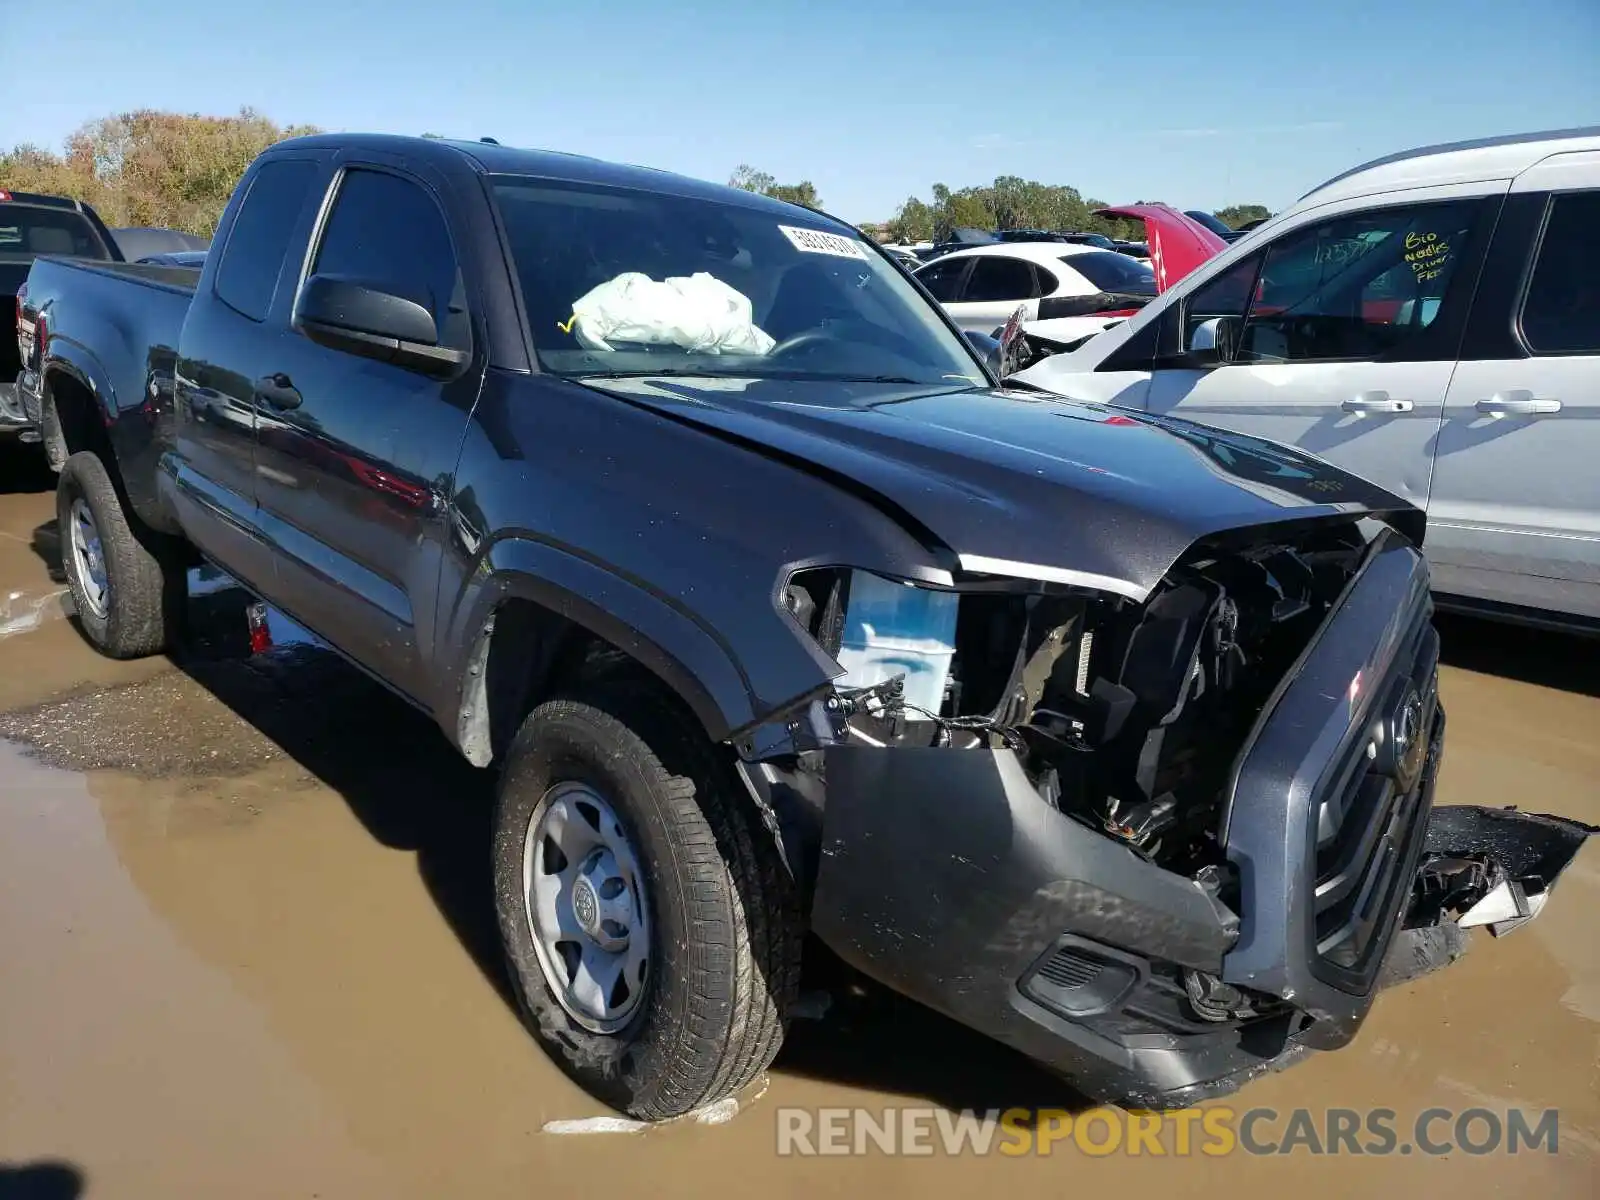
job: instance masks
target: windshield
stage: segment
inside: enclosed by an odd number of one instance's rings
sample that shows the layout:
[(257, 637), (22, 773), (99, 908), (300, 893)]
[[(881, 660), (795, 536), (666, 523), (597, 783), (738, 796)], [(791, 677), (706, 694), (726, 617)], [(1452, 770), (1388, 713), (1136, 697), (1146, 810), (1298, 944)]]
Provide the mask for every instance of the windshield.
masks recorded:
[(980, 365), (912, 282), (872, 247), (825, 218), (797, 209), (785, 214), (729, 203), (601, 186), (500, 175), (493, 185), (522, 289), (534, 345), (543, 369), (566, 376), (679, 374), (924, 383), (986, 382)]
[(0, 202), (0, 257), (39, 254), (74, 256), (104, 259), (109, 256), (89, 221), (74, 210)]
[(1156, 292), (1153, 269), (1148, 262), (1143, 262), (1116, 251), (1095, 251), (1063, 256), (1062, 261), (1085, 277), (1092, 285), (1103, 292), (1154, 296)]

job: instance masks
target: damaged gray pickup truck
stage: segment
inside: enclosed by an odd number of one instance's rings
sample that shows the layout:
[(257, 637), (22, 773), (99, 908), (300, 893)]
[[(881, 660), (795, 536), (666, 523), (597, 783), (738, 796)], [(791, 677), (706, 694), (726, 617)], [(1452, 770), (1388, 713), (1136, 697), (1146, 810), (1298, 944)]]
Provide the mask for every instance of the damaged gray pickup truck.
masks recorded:
[(69, 582), (85, 635), (114, 656), (160, 653), (178, 637), (185, 568), (208, 558), (432, 717), (471, 762), (500, 772), (492, 872), (511, 979), (547, 1052), (600, 1099), (647, 1120), (669, 1118), (740, 1089), (778, 1053), (809, 932), (868, 976), (1028, 1054), (1093, 1096), (1149, 1107), (1189, 1104), (1352, 1037), (1382, 986), (1452, 960), (1473, 924), (1503, 931), (1535, 916), (1590, 829), (1556, 818), (1432, 805), (1444, 729), (1420, 513), (1384, 491), (1292, 449), (1170, 420), (998, 387), (978, 353), (909, 277), (853, 229), (815, 212), (649, 170), (478, 143), (329, 135), (274, 146), (244, 176), (202, 271), (39, 259), (21, 295), (22, 387), (60, 475), (58, 507)]

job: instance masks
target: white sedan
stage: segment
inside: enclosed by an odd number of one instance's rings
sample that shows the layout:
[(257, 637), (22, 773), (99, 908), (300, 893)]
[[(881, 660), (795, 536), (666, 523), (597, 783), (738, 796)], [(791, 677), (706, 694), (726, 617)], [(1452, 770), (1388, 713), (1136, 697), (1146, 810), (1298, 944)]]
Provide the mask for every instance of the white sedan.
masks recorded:
[(1114, 313), (1138, 306), (1158, 292), (1151, 264), (1096, 246), (1056, 242), (1014, 242), (972, 247), (944, 255), (915, 271), (915, 275), (962, 330), (991, 334), (1024, 304), (1030, 321), (1046, 318), (1083, 319), (1085, 334), (1122, 320)]

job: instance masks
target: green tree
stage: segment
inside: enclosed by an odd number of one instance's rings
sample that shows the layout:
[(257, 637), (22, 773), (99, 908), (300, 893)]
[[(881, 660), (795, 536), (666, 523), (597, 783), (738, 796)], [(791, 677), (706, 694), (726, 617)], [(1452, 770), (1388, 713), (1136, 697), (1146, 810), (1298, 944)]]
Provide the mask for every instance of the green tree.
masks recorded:
[(65, 195), (91, 203), (110, 226), (158, 226), (209, 237), (246, 166), (265, 148), (285, 138), (316, 132), (313, 127), (282, 127), (247, 108), (235, 116), (221, 117), (139, 110), (90, 121), (70, 136), (61, 155), (28, 144), (0, 153), (0, 187)]
[(757, 170), (747, 164), (741, 164), (727, 181), (730, 186), (812, 209), (821, 209), (821, 200), (814, 185), (809, 179), (793, 184), (779, 184), (771, 174)]
[(1214, 215), (1230, 227), (1236, 229), (1248, 222), (1267, 218), (1272, 215), (1266, 206), (1258, 204), (1242, 204), (1229, 206), (1215, 211)]
[(916, 197), (909, 197), (897, 210), (885, 227), (890, 239), (898, 243), (912, 243), (929, 240), (934, 237), (936, 223), (934, 208)]

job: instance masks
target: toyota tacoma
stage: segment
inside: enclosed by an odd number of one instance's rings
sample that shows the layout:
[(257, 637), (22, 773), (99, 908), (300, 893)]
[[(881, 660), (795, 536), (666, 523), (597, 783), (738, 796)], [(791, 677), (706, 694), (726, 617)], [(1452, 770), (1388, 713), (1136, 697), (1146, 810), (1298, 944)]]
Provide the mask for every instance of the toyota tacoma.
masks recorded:
[(1092, 1095), (1145, 1107), (1183, 1105), (1352, 1038), (1381, 987), (1452, 960), (1475, 924), (1501, 933), (1535, 916), (1590, 829), (1558, 818), (1433, 805), (1444, 730), (1420, 511), (1378, 488), (1295, 449), (1169, 419), (1003, 387), (930, 297), (853, 228), (816, 212), (655, 171), (487, 144), (340, 134), (288, 141), (265, 151), (241, 180), (201, 271), (40, 258), (25, 288), (26, 380), (59, 481), (61, 543), (79, 622), (96, 648), (123, 657), (162, 653), (178, 635), (186, 568), (208, 559), (433, 718), (468, 761), (499, 772), (491, 867), (510, 976), (537, 1040), (596, 1096), (640, 1118), (664, 1120), (736, 1091), (774, 1059), (794, 1002), (807, 933), (869, 977), (1033, 1057)]

